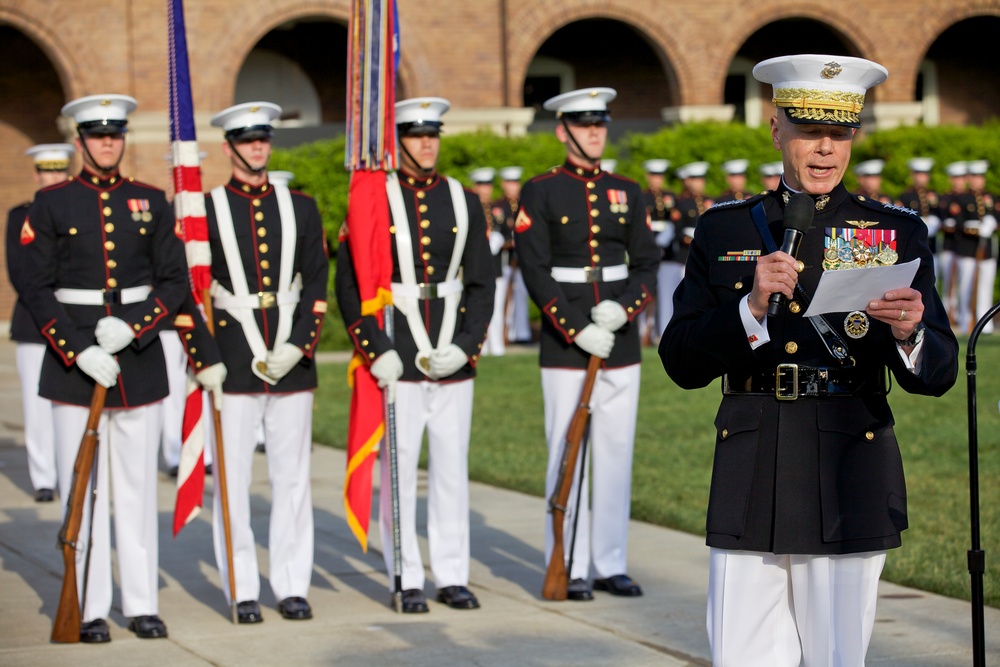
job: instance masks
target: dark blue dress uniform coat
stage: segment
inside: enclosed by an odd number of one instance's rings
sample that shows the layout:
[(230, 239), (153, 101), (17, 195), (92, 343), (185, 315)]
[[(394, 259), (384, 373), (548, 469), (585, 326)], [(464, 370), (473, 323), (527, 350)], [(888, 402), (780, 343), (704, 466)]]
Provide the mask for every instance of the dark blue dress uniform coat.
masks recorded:
[[(898, 203), (902, 206), (913, 210), (923, 218), (933, 215), (943, 221), (944, 216), (941, 207), (942, 201), (937, 193), (926, 188), (914, 188), (901, 194)], [(931, 252), (935, 254), (937, 247), (937, 237), (930, 236), (928, 242)]]
[[(314, 199), (298, 191), (290, 191), (297, 234), (292, 273), (301, 275), (302, 284), (299, 303), (294, 308), (291, 331), (287, 341), (301, 349), (304, 355), (298, 364), (273, 386), (255, 375), (251, 369), (253, 355), (239, 322), (224, 308), (213, 307), (215, 336), (227, 369), (227, 377), (223, 386), (225, 393), (284, 393), (311, 390), (317, 386), (317, 373), (313, 358), (326, 312), (329, 269), (324, 232), (319, 212)], [(277, 291), (281, 267), (282, 229), (277, 198), (269, 182), (255, 188), (234, 178), (224, 187), (232, 218), (236, 241), (250, 294)], [(233, 286), (228, 264), (224, 254), (212, 195), (207, 195), (206, 206), (212, 262), (211, 273), (213, 279), (232, 294)], [(279, 308), (254, 309), (254, 316), (268, 350), (273, 350), (278, 326)]]
[[(625, 309), (629, 321), (615, 332), (615, 345), (603, 368), (617, 368), (639, 363), (641, 359), (639, 328), (634, 320), (655, 296), (656, 274), (661, 255), (650, 230), (640, 186), (629, 179), (599, 170), (584, 170), (567, 162), (527, 182), (522, 190), (521, 206), (516, 225), (516, 241), (524, 279), (530, 295), (542, 312), (540, 363), (541, 367), (583, 369), (587, 367), (590, 355), (572, 342), (583, 328), (592, 322), (589, 311), (600, 301), (613, 299)], [(609, 267), (627, 263), (629, 274), (626, 280), (586, 283), (559, 283), (550, 275), (553, 267)]]
[(20, 295), (22, 290), (21, 284), (24, 273), (24, 247), (21, 243), (20, 237), (30, 204), (25, 203), (11, 209), (8, 215), (6, 235), (6, 256), (8, 276), (11, 283), (18, 295), (11, 317), (11, 339), (17, 342), (27, 343), (46, 344), (46, 340), (41, 333)]
[[(911, 211), (850, 195), (841, 185), (835, 189), (805, 235), (797, 257), (806, 267), (798, 276), (807, 296), (813, 295), (823, 270), (824, 246), (833, 228), (852, 236), (856, 230), (877, 231), (882, 240), (894, 239), (899, 264), (918, 259), (920, 264), (912, 286), (922, 293), (926, 328), (919, 374), (906, 370), (889, 326), (870, 318), (867, 333), (855, 340), (845, 332), (846, 313), (829, 313), (824, 316), (845, 342), (854, 361), (858, 390), (837, 396), (805, 396), (792, 401), (777, 401), (771, 384), (770, 393), (724, 394), (716, 420), (716, 445), (707, 521), (707, 544), (712, 547), (763, 552), (821, 555), (881, 550), (900, 546), (900, 532), (907, 527), (906, 491), (899, 448), (893, 430), (894, 420), (884, 393), (887, 370), (900, 390), (939, 397), (955, 383), (957, 372), (957, 343), (937, 293), (924, 223)], [(796, 301), (790, 299), (777, 317), (768, 317), (769, 343), (752, 350), (737, 309), (741, 298), (751, 291), (756, 264), (752, 261), (727, 261), (727, 257), (767, 253), (751, 217), (752, 207), (762, 201), (775, 246), (781, 246), (784, 185), (777, 191), (706, 211), (699, 222), (683, 280), (674, 297), (674, 315), (660, 343), (659, 354), (670, 377), (683, 388), (700, 388), (727, 374), (731, 388), (785, 363), (839, 370)]]
[[(56, 401), (85, 406), (90, 404), (95, 382), (75, 366), (76, 355), (97, 342), (94, 333), (97, 322), (106, 315), (120, 318), (132, 327), (135, 339), (116, 355), (121, 370), (117, 384), (108, 391), (106, 407), (135, 407), (160, 400), (168, 394), (166, 370), (158, 333), (172, 326), (172, 320), (190, 287), (183, 245), (175, 232), (175, 216), (162, 190), (116, 174), (102, 179), (85, 169), (79, 176), (38, 191), (30, 208), (22, 240), (26, 247), (22, 296), (49, 345), (40, 380), (40, 396)], [(146, 299), (132, 304), (79, 305), (59, 303), (53, 291), (60, 288), (108, 291), (106, 301), (116, 301), (118, 290), (149, 285), (153, 290)]]
[[(413, 247), (413, 257), (398, 257), (395, 237), (391, 237), (393, 264), (392, 282), (401, 282), (400, 261), (413, 263), (417, 283), (437, 283), (444, 281), (455, 245), (455, 212), (447, 181), (438, 175), (417, 179), (399, 173), (399, 180)], [(452, 375), (438, 380), (446, 382), (475, 378), (475, 369), (493, 310), (496, 281), (496, 274), (488, 242), (487, 222), (479, 198), (471, 191), (463, 190), (469, 214), (468, 232), (460, 263), (463, 286), (452, 342), (466, 352), (469, 362)], [(374, 316), (361, 316), (361, 303), (353, 266), (358, 259), (352, 255), (347, 239), (350, 229), (341, 231), (335, 282), (339, 308), (356, 350), (369, 364), (391, 348), (397, 350), (403, 364), (402, 381), (431, 381), (416, 365), (417, 348), (406, 319), (397, 309), (393, 308), (394, 345), (379, 327)], [(419, 301), (425, 327), (432, 345), (436, 346), (444, 312), (444, 298)], [(391, 231), (402, 222), (393, 218)]]

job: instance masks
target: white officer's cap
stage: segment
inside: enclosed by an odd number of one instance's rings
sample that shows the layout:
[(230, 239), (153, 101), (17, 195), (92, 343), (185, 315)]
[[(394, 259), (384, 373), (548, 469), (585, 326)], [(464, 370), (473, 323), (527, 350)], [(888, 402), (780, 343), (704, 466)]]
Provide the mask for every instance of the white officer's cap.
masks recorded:
[(500, 169), (499, 173), (501, 181), (518, 181), (522, 178), (523, 170), (521, 166), (509, 166)]
[(760, 166), (759, 171), (762, 176), (779, 176), (783, 174), (783, 162), (781, 161), (766, 163)]
[(699, 161), (686, 164), (677, 169), (677, 175), (679, 179), (698, 178), (704, 178), (709, 167), (709, 163), (704, 161)]
[(606, 87), (595, 87), (571, 91), (553, 97), (544, 102), (543, 109), (555, 112), (557, 117), (582, 123), (609, 122), (610, 118), (606, 105), (617, 97), (617, 93), (614, 89)]
[(915, 157), (907, 161), (908, 169), (912, 172), (918, 172), (922, 173), (929, 172), (932, 170), (934, 163), (934, 159), (927, 157)]
[(68, 103), (62, 107), (62, 114), (73, 118), (77, 125), (78, 130), (86, 134), (115, 134), (127, 132), (127, 115), (137, 108), (137, 101), (131, 96), (116, 94), (101, 94), (79, 98)]
[(650, 159), (643, 163), (646, 173), (653, 174), (665, 174), (670, 165), (670, 161), (665, 159)]
[(480, 168), (472, 170), (469, 174), (473, 183), (482, 184), (492, 184), (494, 180), (496, 172), (494, 168), (488, 167)]
[(268, 102), (259, 101), (238, 104), (221, 111), (213, 116), (211, 120), (211, 126), (222, 128), (226, 138), (236, 140), (270, 139), (273, 135), (272, 121), (280, 118), (282, 110), (279, 105)]
[(874, 176), (881, 175), (885, 162), (884, 160), (878, 159), (871, 159), (858, 163), (854, 168), (855, 174), (859, 176)]
[(950, 177), (955, 177), (966, 176), (968, 173), (968, 162), (964, 161), (957, 161), (949, 164), (945, 167), (946, 174)]
[(420, 97), (400, 101), (395, 104), (395, 121), (400, 135), (416, 135), (427, 134), (434, 135), (439, 134), (443, 123), (440, 118), (450, 109), (450, 102), (446, 99), (438, 97)]
[(25, 155), (32, 157), (35, 169), (39, 171), (65, 171), (69, 169), (72, 155), (76, 152), (74, 146), (70, 144), (63, 143), (59, 144), (41, 144), (33, 146), (25, 151)]
[(888, 73), (883, 66), (868, 60), (844, 56), (809, 54), (783, 56), (766, 60), (754, 66), (753, 73), (756, 80), (773, 85), (773, 102), (776, 107), (785, 109), (786, 116), (794, 123), (816, 123), (842, 125), (855, 128), (860, 127), (859, 115), (864, 105), (866, 90), (886, 80)]
[(749, 161), (745, 159), (735, 159), (724, 162), (722, 166), (723, 171), (728, 175), (734, 175), (745, 174), (749, 165)]
[(986, 174), (989, 168), (989, 162), (986, 160), (976, 160), (968, 162), (968, 173), (971, 175), (982, 175)]

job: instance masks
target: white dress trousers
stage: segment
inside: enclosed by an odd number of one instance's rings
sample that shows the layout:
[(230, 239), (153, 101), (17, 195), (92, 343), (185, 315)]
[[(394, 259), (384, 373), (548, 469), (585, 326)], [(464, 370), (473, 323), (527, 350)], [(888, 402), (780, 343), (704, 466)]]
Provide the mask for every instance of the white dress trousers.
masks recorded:
[(506, 349), (506, 343), (504, 335), (506, 302), (506, 298), (512, 270), (508, 266), (503, 268), (501, 276), (496, 279), (494, 307), (490, 322), (487, 331), (487, 335), (481, 350), (481, 356), (504, 356)]
[(678, 262), (668, 261), (661, 261), (657, 270), (656, 325), (655, 337), (658, 341), (673, 315), (673, 294), (683, 277), (684, 273), (684, 265)]
[[(599, 372), (592, 393), (587, 458), (593, 465), (582, 464), (585, 474), (582, 495), (578, 500), (581, 464), (578, 459), (564, 525), (564, 552), (568, 561), (572, 549), (573, 561), (569, 577), (573, 579), (604, 578), (626, 573), (631, 491), (631, 473), (640, 380), (640, 364)], [(545, 413), (545, 427), (548, 446), (548, 461), (546, 477), (546, 498), (550, 498), (557, 484), (566, 434), (579, 401), (586, 372), (582, 370), (542, 368), (541, 374)], [(545, 557), (548, 562), (552, 552), (554, 539), (550, 514), (545, 514)]]
[[(258, 427), (262, 418), (267, 442), (266, 457), (271, 494), (268, 549), (269, 557), (269, 579), (275, 599), (280, 602), (288, 597), (307, 597), (312, 575), (314, 551), (313, 509), (311, 495), (310, 466), (312, 431), (313, 391), (304, 391), (285, 394), (225, 394), (221, 413), (236, 588), (235, 602), (259, 600), (260, 578), (257, 557), (257, 547), (251, 525), (251, 507), (250, 492)], [(215, 555), (226, 600), (233, 601), (229, 587), (220, 492), (216, 481), (213, 508), (213, 531)]]
[(954, 322), (958, 318), (955, 309), (955, 299), (954, 294), (956, 282), (954, 274), (956, 270), (955, 263), (956, 256), (954, 252), (950, 250), (941, 250), (938, 255), (937, 262), (938, 275), (940, 278), (940, 284), (941, 298), (946, 311)]
[[(163, 407), (159, 401), (148, 405), (126, 409), (106, 409), (100, 420), (97, 451), (97, 483), (96, 508), (93, 519), (93, 535), (89, 536), (91, 504), (90, 484), (78, 543), (77, 560), (78, 593), (83, 604), (82, 622), (109, 617), (112, 603), (112, 586), (109, 489), (114, 498), (114, 525), (123, 615), (129, 617), (158, 614), (158, 552), (157, 463)], [(90, 410), (86, 407), (54, 403), (53, 407), (60, 496), (65, 510), (72, 482), (74, 465)], [(83, 590), (88, 547), (91, 551), (87, 592)]]
[(182, 424), (186, 398), (186, 377), (188, 357), (183, 344), (175, 329), (163, 330), (159, 335), (163, 351), (167, 374), (169, 393), (163, 402), (164, 421), (161, 445), (163, 458), (168, 468), (179, 466), (182, 441)]
[[(976, 306), (975, 321), (972, 325), (978, 322), (989, 310), (994, 304), (994, 286), (997, 269), (997, 259), (995, 256), (984, 260), (977, 260)], [(983, 333), (993, 333), (993, 321), (984, 324)]]
[(973, 324), (972, 297), (976, 279), (976, 270), (978, 262), (974, 257), (956, 256), (958, 300), (957, 309), (957, 322), (959, 331), (964, 334), (969, 333)]
[(878, 582), (885, 560), (885, 551), (833, 556), (785, 555), (711, 548), (706, 622), (714, 667), (863, 667), (875, 619)]
[(529, 296), (522, 272), (515, 266), (511, 271), (511, 279), (512, 283), (511, 296), (512, 303), (508, 305), (507, 312), (508, 342), (532, 341), (532, 332), (530, 322), (530, 315)]
[(29, 476), (34, 489), (57, 489), (57, 474), (54, 435), (54, 423), (52, 402), (38, 395), (41, 368), (46, 352), (46, 345), (38, 343), (17, 342), (15, 347), (16, 363), (21, 385), (25, 440), (25, 446), (27, 451)]
[[(396, 449), (399, 504), (402, 590), (422, 589), (425, 581), (424, 568), (417, 538), (416, 523), (418, 462), (425, 430), (427, 434), (429, 456), (427, 482), (427, 533), (431, 571), (437, 588), (468, 584), (470, 552), (468, 458), (471, 427), (474, 380), (444, 383), (424, 382), (397, 382), (395, 401)], [(382, 548), (391, 591), (394, 571), (391, 486), (387, 439), (381, 445), (379, 521)]]

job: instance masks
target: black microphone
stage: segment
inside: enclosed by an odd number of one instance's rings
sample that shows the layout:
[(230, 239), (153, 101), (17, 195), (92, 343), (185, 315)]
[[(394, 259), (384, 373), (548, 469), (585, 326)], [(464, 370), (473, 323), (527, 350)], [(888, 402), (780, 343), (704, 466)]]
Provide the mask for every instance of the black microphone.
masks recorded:
[[(794, 257), (796, 256), (803, 236), (812, 225), (815, 209), (815, 203), (812, 197), (805, 193), (796, 193), (790, 197), (785, 207), (784, 216), (784, 238), (780, 250)], [(785, 300), (784, 294), (777, 292), (770, 295), (768, 309), (768, 316), (777, 316)]]

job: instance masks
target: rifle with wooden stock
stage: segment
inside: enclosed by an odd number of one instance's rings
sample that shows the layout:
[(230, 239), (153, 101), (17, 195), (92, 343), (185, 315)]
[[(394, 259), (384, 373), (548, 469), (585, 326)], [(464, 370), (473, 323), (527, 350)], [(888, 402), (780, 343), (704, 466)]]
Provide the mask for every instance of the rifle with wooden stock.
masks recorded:
[(549, 509), (552, 519), (554, 543), (542, 590), (542, 598), (559, 601), (567, 599), (568, 577), (565, 562), (564, 532), (563, 527), (567, 507), (573, 483), (577, 459), (585, 436), (590, 415), (589, 403), (601, 361), (599, 357), (591, 356), (588, 366), (579, 402), (567, 432), (557, 485), (549, 500)]
[[(76, 551), (87, 493), (87, 486), (97, 455), (99, 421), (105, 404), (107, 388), (97, 382), (94, 388), (86, 429), (81, 442), (75, 462), (65, 517), (57, 542), (57, 548), (63, 549), (64, 573), (61, 595), (53, 625), (51, 640), (60, 643), (76, 643), (80, 641), (81, 613), (77, 587), (76, 560)], [(88, 544), (93, 536), (88, 535)], [(92, 506), (91, 517), (94, 510)]]

